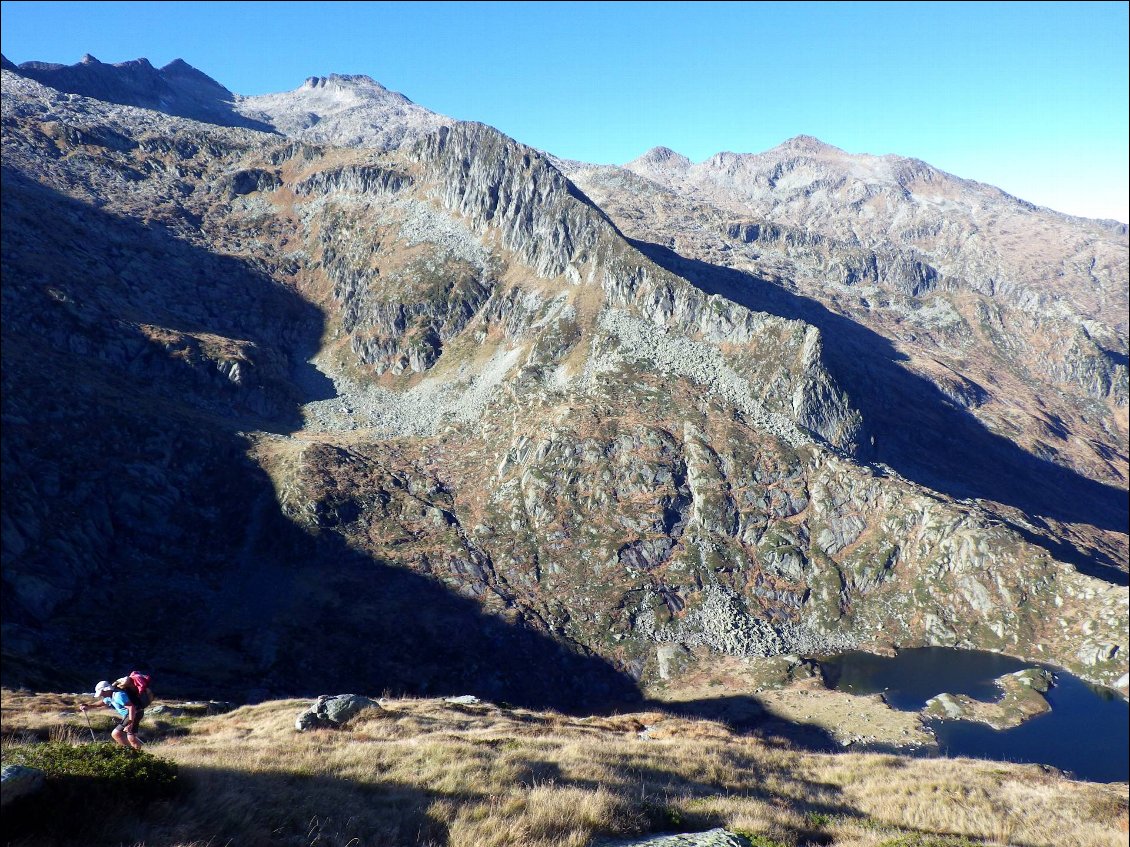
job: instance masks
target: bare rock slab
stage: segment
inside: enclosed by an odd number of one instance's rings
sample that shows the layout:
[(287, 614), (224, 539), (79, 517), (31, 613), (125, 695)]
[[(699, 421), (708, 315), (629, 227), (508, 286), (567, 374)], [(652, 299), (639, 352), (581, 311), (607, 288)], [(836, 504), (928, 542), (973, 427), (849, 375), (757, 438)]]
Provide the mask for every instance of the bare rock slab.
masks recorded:
[(380, 709), (380, 705), (370, 698), (354, 694), (320, 695), (311, 706), (297, 717), (295, 725), (296, 730), (301, 732), (313, 729), (340, 727), (363, 710), (371, 708)]
[(0, 805), (6, 807), (13, 801), (19, 798), (33, 794), (42, 788), (45, 778), (44, 772), (38, 769), (19, 765), (4, 765), (0, 774)]
[(748, 847), (749, 843), (746, 839), (720, 828), (698, 833), (687, 833), (653, 836), (642, 839), (597, 842), (593, 847)]

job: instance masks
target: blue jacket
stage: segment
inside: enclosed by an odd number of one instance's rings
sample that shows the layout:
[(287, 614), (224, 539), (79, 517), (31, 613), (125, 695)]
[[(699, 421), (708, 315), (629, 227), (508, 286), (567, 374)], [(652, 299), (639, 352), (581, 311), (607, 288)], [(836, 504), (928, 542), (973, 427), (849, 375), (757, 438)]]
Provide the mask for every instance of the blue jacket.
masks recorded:
[(104, 703), (117, 711), (123, 717), (128, 717), (129, 713), (128, 708), (130, 704), (130, 700), (127, 694), (123, 691), (115, 691), (112, 696), (103, 698)]

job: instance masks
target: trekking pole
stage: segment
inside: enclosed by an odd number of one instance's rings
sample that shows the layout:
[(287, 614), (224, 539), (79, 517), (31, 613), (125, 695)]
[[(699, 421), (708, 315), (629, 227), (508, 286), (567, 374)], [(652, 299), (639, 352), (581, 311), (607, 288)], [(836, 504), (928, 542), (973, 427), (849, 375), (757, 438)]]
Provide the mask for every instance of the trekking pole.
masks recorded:
[(83, 708), (82, 712), (87, 723), (92, 738), (92, 742), (97, 743), (97, 741), (91, 725), (87, 711)]

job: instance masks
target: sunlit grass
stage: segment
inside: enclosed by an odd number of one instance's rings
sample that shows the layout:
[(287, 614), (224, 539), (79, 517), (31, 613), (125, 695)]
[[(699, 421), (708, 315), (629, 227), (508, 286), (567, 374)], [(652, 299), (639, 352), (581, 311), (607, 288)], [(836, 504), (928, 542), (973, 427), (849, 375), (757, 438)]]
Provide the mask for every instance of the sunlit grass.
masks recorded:
[[(148, 751), (179, 763), (185, 789), (173, 799), (85, 843), (186, 847), (256, 844), (338, 847), (448, 845), (455, 847), (582, 847), (598, 837), (625, 837), (669, 830), (701, 830), (722, 826), (780, 846), (819, 843), (872, 847), (892, 843), (1001, 844), (1096, 847), (1125, 846), (1127, 787), (1077, 782), (1035, 766), (859, 753), (821, 754), (801, 752), (781, 743), (732, 733), (722, 724), (653, 713), (582, 719), (551, 713), (404, 699), (363, 713), (344, 729), (296, 733), (293, 721), (307, 701), (277, 701), (196, 720), (186, 735), (152, 738)], [(31, 696), (4, 691), (5, 744), (47, 735), (81, 741), (84, 728), (69, 699), (56, 695)]]

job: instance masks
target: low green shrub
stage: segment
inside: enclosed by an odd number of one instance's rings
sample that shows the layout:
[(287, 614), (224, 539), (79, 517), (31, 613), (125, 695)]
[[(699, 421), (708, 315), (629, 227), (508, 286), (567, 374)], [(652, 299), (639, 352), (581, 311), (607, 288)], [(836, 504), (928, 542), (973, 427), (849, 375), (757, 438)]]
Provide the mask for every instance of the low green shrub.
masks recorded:
[(67, 840), (92, 835), (108, 816), (136, 809), (150, 802), (171, 797), (179, 786), (177, 765), (142, 751), (136, 751), (111, 743), (75, 745), (57, 741), (7, 747), (4, 753), (4, 763), (22, 765), (39, 769), (47, 775), (43, 789), (34, 795), (16, 801), (5, 812), (5, 826), (14, 836), (31, 838), (35, 843)]
[(980, 847), (981, 841), (972, 841), (962, 836), (936, 835), (921, 833), (909, 833), (881, 843), (878, 847)]
[(174, 763), (160, 759), (143, 751), (135, 751), (113, 743), (87, 744), (74, 745), (61, 742), (48, 742), (10, 748), (7, 757), (9, 763), (37, 768), (45, 772), (49, 781), (75, 778), (101, 782), (131, 793), (164, 794), (176, 784), (177, 767)]
[(756, 833), (745, 830), (737, 829), (739, 830), (731, 830), (733, 834), (738, 836), (746, 841), (752, 847), (792, 847), (790, 845), (760, 833)]
[(648, 822), (649, 829), (654, 832), (677, 831), (684, 831), (687, 822), (681, 809), (677, 806), (649, 801), (645, 801), (641, 808)]

